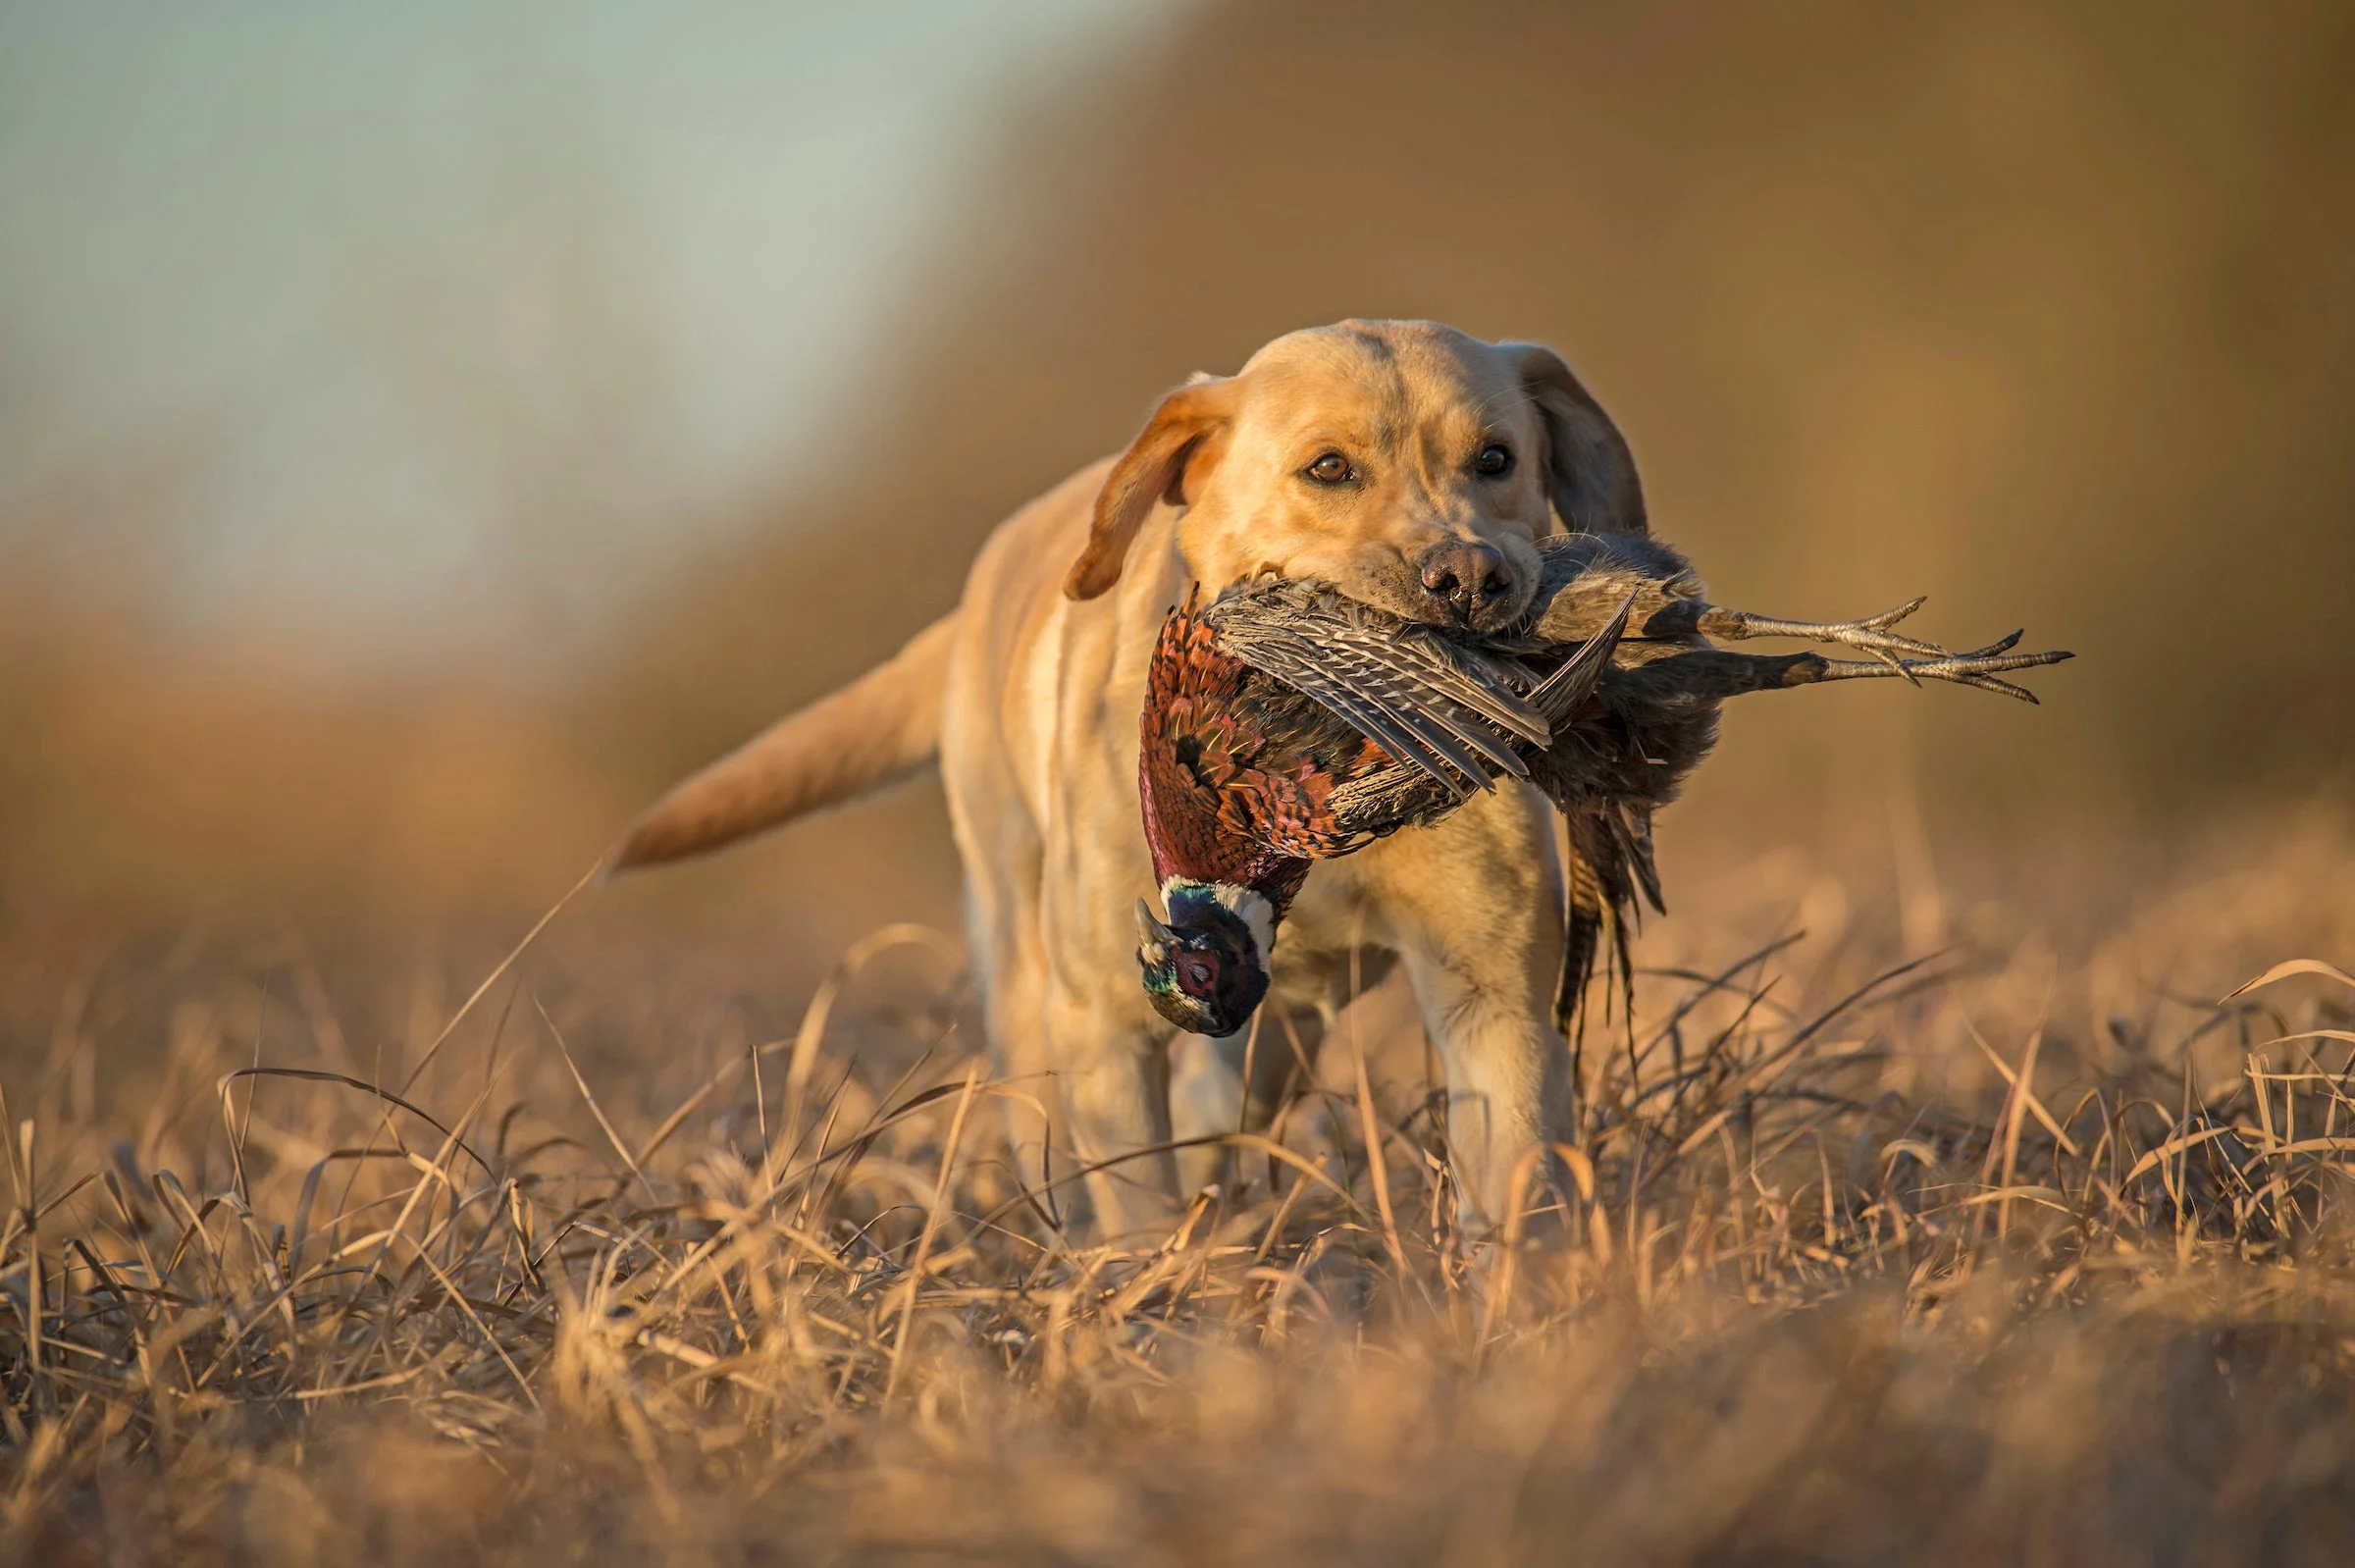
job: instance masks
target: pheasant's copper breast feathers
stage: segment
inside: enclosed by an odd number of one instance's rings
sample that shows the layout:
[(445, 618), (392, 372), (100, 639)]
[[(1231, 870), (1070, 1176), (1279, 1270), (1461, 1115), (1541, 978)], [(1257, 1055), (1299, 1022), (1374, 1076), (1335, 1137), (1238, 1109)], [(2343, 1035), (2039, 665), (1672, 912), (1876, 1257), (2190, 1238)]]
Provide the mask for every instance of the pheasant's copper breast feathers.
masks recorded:
[(1234, 658), (1190, 601), (1167, 618), (1149, 675), (1147, 703), (1140, 723), (1140, 789), (1157, 876), (1253, 888), (1287, 901), (1310, 861), (1345, 854), (1367, 842), (1362, 831), (1334, 815), (1333, 797), (1340, 781), (1388, 762), (1387, 755), (1308, 698)]

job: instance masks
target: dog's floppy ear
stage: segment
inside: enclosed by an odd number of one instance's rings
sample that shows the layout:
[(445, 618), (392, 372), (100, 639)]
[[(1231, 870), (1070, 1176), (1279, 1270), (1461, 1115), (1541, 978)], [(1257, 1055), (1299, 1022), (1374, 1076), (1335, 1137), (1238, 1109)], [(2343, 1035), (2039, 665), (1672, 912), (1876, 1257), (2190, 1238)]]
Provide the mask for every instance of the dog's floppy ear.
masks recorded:
[(1515, 343), (1500, 345), (1519, 354), (1521, 381), (1543, 418), (1548, 445), (1547, 478), (1549, 497), (1564, 527), (1577, 532), (1646, 534), (1648, 526), (1640, 480), (1629, 447), (1620, 432), (1555, 350), (1537, 344)]
[(1187, 504), (1198, 486), (1213, 452), (1209, 450), (1232, 410), (1233, 379), (1197, 377), (1164, 397), (1144, 429), (1112, 467), (1097, 497), (1089, 539), (1066, 579), (1065, 593), (1073, 600), (1095, 599), (1117, 583), (1133, 538), (1156, 502)]

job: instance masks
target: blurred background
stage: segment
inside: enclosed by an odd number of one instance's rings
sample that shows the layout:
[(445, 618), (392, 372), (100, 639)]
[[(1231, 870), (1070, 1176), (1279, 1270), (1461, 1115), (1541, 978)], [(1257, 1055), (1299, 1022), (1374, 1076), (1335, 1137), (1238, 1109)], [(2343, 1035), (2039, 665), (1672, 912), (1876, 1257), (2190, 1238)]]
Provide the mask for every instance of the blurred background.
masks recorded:
[[(2344, 806), (2355, 653), (2341, 621), (2355, 567), (2354, 13), (2339, 5), (1753, 5), (885, 0), (869, 5), (431, 3), (332, 8), (260, 0), (227, 11), (0, 2), (0, 918), (41, 953), (197, 929), (502, 930), (546, 908), (665, 783), (872, 661), (951, 602), (973, 547), (1006, 511), (1129, 437), (1159, 392), (1195, 369), (1230, 371), (1274, 334), (1349, 315), (1426, 317), (1563, 348), (1634, 444), (1659, 532), (1693, 551), (1722, 601), (1797, 616), (1854, 615), (1926, 591), (1925, 634), (1970, 644), (2013, 628), (2082, 656), (2038, 681), (2044, 708), (1877, 684), (1750, 701), (1666, 832), (1671, 892), (1797, 853), (1868, 864), (1926, 941), (1946, 922), (1905, 886), (2015, 896), (2197, 854), (2217, 826)], [(957, 872), (935, 788), (927, 786), (599, 894), (577, 916), (637, 931), (664, 965), (726, 961), (779, 995), (807, 985), (847, 940), (890, 918), (954, 925)]]

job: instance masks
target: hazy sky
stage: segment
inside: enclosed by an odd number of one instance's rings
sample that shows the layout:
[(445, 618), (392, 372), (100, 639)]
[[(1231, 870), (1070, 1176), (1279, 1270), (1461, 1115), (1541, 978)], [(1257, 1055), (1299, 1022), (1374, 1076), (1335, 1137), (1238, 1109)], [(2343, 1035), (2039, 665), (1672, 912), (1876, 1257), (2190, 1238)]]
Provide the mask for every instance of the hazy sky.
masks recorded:
[(404, 651), (419, 638), (473, 634), (521, 598), (521, 621), (561, 619), (684, 549), (727, 501), (799, 457), (862, 339), (881, 328), (958, 215), (1006, 110), (1104, 52), (1137, 46), (1166, 8), (1161, 0), (868, 0), (854, 4), (250, 0), (200, 6), (0, 1), (0, 536), (43, 526), (94, 493), (137, 518), (156, 585), (179, 614), (278, 617), (342, 652)]

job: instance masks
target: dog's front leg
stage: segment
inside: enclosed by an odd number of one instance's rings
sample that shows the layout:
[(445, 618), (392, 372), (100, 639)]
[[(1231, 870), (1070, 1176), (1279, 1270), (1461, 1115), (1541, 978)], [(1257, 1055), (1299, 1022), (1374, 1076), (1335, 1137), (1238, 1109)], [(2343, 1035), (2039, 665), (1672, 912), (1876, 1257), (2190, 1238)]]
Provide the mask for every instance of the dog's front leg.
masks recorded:
[(1364, 873), (1387, 939), (1400, 955), (1445, 1077), (1448, 1139), (1458, 1190), (1458, 1222), (1469, 1236), (1501, 1220), (1513, 1167), (1534, 1144), (1568, 1137), (1570, 1099), (1567, 1049), (1550, 1017), (1565, 934), (1550, 805), (1533, 790), (1506, 786), (1472, 803), (1436, 827), (1406, 831), (1366, 853)]
[[(1290, 999), (1281, 991), (1265, 1001), (1245, 1029), (1226, 1038), (1180, 1033), (1170, 1043), (1173, 1137), (1181, 1140), (1265, 1131), (1272, 1123), (1286, 1090), (1298, 1074), (1302, 1054), (1298, 1028), (1284, 1018)], [(1178, 1151), (1178, 1168), (1181, 1191), (1190, 1196), (1209, 1183), (1230, 1181), (1235, 1172), (1234, 1149), (1223, 1144), (1198, 1144)]]
[(1174, 1223), (1179, 1207), (1177, 1165), (1166, 1145), (1171, 1139), (1169, 1055), (1160, 1037), (1166, 1031), (1141, 1024), (1135, 1016), (1144, 1010), (1136, 999), (1058, 983), (1049, 999), (1046, 1020), (1049, 1047), (1073, 1157), (1084, 1167), (1099, 1167), (1085, 1180), (1096, 1239), (1135, 1238)]
[[(1249, 1031), (1224, 1038), (1180, 1032), (1170, 1042), (1172, 1128), (1177, 1139), (1194, 1139), (1241, 1130), (1248, 1123), (1251, 1109), (1243, 1104), (1243, 1060), (1250, 1041)], [(1218, 1144), (1199, 1144), (1177, 1152), (1177, 1172), (1181, 1189), (1190, 1193), (1224, 1178), (1230, 1164), (1230, 1150)], [(1261, 1008), (1261, 1017), (1278, 1005), (1272, 1000)]]

